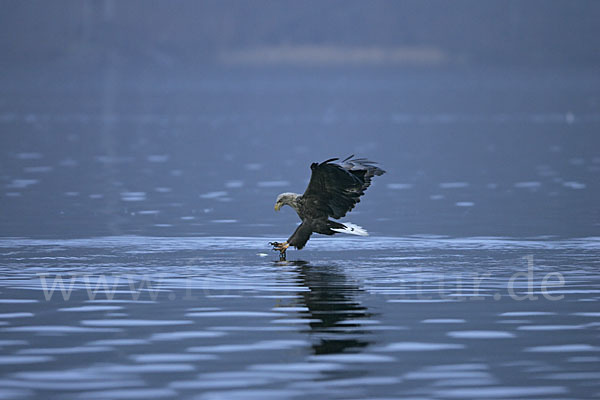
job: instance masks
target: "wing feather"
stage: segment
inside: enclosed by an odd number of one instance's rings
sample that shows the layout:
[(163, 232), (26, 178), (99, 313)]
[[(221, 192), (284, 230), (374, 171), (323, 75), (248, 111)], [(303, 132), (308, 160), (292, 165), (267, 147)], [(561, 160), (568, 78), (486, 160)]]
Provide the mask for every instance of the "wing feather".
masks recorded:
[(306, 210), (313, 217), (332, 217), (338, 219), (343, 217), (360, 202), (360, 198), (371, 183), (371, 178), (376, 175), (381, 175), (386, 172), (374, 165), (375, 163), (363, 158), (353, 159), (349, 156), (339, 164), (331, 162), (339, 159), (332, 159), (319, 163), (311, 164), (312, 175), (308, 186), (302, 197)]

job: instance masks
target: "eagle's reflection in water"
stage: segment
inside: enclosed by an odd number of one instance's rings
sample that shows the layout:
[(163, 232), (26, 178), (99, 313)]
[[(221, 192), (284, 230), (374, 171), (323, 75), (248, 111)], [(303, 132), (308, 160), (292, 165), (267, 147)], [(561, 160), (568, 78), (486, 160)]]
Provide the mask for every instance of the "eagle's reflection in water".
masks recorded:
[(308, 309), (301, 313), (301, 317), (309, 320), (310, 332), (314, 355), (332, 354), (346, 352), (357, 352), (369, 345), (368, 337), (370, 333), (361, 322), (372, 317), (367, 308), (361, 304), (358, 298), (364, 292), (355, 282), (351, 282), (338, 266), (326, 265), (310, 265), (302, 260), (287, 263), (297, 266), (297, 280), (300, 285), (310, 289), (299, 293), (298, 303), (294, 305)]

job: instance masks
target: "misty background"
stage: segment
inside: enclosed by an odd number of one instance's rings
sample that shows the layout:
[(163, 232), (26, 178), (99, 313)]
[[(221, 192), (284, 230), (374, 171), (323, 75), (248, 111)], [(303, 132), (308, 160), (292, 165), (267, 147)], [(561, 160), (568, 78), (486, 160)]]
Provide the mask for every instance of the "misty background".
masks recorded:
[[(401, 63), (420, 63), (411, 51), (428, 50), (434, 53), (424, 62), (454, 65), (560, 65), (597, 66), (600, 59), (600, 50), (598, 45), (600, 8), (596, 1), (525, 1), (511, 0), (482, 2), (478, 1), (400, 1), (378, 0), (366, 2), (353, 0), (305, 1), (265, 1), (251, 2), (230, 0), (184, 1), (90, 1), (26, 2), (5, 0), (0, 18), (0, 46), (3, 64), (9, 66), (55, 62), (114, 63), (110, 56), (135, 65), (143, 64), (167, 66), (196, 65), (220, 65), (233, 52), (271, 48), (300, 47), (320, 47), (348, 49), (406, 49), (406, 60), (396, 59)], [(295, 58), (318, 65), (319, 60), (310, 60), (300, 55)]]
[(380, 235), (518, 236), (597, 236), (600, 219), (597, 205), (600, 162), (598, 131), (600, 96), (599, 57), (600, 3), (592, 1), (200, 1), (103, 1), (2, 1), (0, 37), (1, 215), (2, 236), (8, 236), (189, 235), (265, 236), (290, 234), (298, 218), (288, 209), (273, 213), (275, 195), (285, 191), (303, 192), (309, 177), (309, 163), (354, 154), (378, 161), (389, 173), (377, 180), (355, 211), (346, 218)]

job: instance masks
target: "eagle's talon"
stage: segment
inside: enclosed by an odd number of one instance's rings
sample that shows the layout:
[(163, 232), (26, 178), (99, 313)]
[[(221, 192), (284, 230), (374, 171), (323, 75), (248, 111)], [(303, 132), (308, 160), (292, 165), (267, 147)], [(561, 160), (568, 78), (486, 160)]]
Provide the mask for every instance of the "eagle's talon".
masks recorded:
[(290, 245), (286, 242), (281, 243), (279, 242), (270, 242), (269, 244), (273, 246), (273, 250), (276, 250), (282, 252), (280, 253), (285, 253), (286, 250), (289, 246)]

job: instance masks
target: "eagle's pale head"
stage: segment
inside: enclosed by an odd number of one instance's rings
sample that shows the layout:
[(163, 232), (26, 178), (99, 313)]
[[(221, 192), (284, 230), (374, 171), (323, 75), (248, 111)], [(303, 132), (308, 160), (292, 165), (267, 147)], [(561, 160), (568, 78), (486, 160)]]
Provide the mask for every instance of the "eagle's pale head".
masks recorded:
[(298, 209), (297, 203), (296, 201), (299, 196), (300, 198), (300, 195), (295, 193), (285, 192), (287, 193), (282, 193), (278, 195), (275, 205), (274, 209), (278, 211), (280, 210), (282, 206), (286, 205), (290, 206), (296, 210)]

